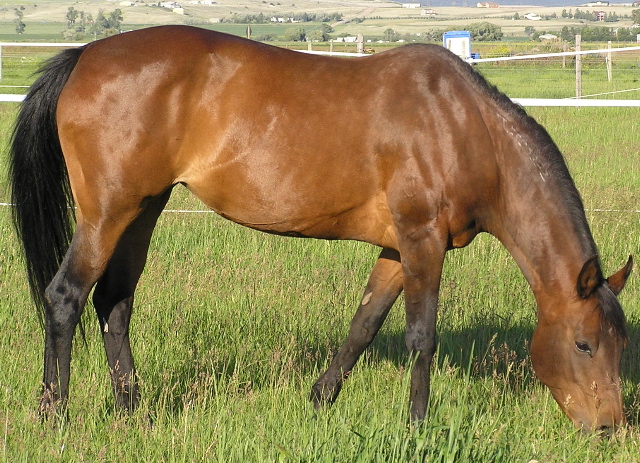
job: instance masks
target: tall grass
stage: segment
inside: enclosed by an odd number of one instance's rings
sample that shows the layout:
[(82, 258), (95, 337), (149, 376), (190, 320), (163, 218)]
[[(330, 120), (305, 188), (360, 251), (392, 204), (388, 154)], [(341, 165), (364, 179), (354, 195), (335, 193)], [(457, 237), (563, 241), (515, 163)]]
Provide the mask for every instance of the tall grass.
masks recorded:
[[(420, 427), (406, 425), (409, 361), (404, 348), (402, 300), (398, 302), (380, 333), (355, 370), (334, 407), (315, 413), (308, 401), (309, 389), (342, 342), (378, 251), (363, 243), (302, 240), (270, 236), (247, 230), (207, 213), (165, 213), (161, 217), (152, 242), (148, 264), (140, 282), (132, 325), (132, 340), (139, 370), (143, 399), (140, 411), (129, 418), (114, 410), (106, 364), (92, 307), (86, 308), (87, 344), (76, 341), (73, 353), (69, 420), (56, 426), (40, 423), (35, 411), (40, 387), (43, 335), (29, 297), (17, 242), (10, 227), (9, 208), (0, 206), (0, 424), (0, 458), (4, 461), (438, 461), (637, 461), (640, 454), (640, 285), (635, 274), (621, 297), (629, 322), (630, 343), (622, 367), (624, 395), (630, 426), (608, 440), (579, 434), (562, 414), (546, 389), (535, 378), (526, 352), (535, 324), (535, 303), (527, 285), (508, 253), (490, 236), (481, 236), (468, 248), (449, 253), (444, 272), (438, 325), (439, 347), (433, 369), (429, 419)], [(640, 209), (639, 145), (636, 109), (538, 109), (530, 111), (545, 125), (563, 150), (584, 199), (593, 232), (609, 274), (621, 266), (629, 253), (640, 255), (640, 214), (631, 211)], [(202, 208), (181, 189), (175, 192), (168, 209)], [(14, 112), (13, 106), (0, 106), (0, 138), (6, 141)], [(8, 202), (4, 174), (0, 176), (0, 202)], [(0, 157), (0, 173), (6, 170), (6, 156)]]

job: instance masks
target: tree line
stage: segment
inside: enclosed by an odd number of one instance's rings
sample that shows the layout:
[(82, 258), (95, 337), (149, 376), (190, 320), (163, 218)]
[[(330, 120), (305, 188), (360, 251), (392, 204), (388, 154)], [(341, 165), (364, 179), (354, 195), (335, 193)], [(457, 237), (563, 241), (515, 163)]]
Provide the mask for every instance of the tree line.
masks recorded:
[[(561, 15), (562, 18), (574, 19), (578, 19), (590, 21), (597, 21), (596, 12), (587, 10), (583, 11), (578, 8), (577, 7), (574, 14), (571, 9), (567, 13), (566, 9), (563, 9)], [(606, 22), (616, 22), (620, 20), (619, 15), (615, 12), (605, 12), (604, 19), (602, 19)]]
[(533, 40), (539, 40), (540, 35), (550, 33), (556, 35), (563, 41), (569, 43), (575, 43), (575, 35), (581, 35), (581, 41), (586, 42), (600, 42), (613, 41), (626, 42), (635, 41), (638, 34), (640, 34), (640, 27), (623, 28), (625, 27), (613, 28), (602, 26), (590, 26), (587, 25), (579, 27), (571, 27), (565, 26), (559, 31), (536, 31), (532, 26), (524, 29)]
[(77, 40), (85, 38), (87, 36), (95, 38), (107, 37), (121, 32), (121, 24), (123, 20), (122, 10), (118, 9), (108, 13), (104, 9), (100, 9), (95, 18), (89, 13), (77, 10), (73, 7), (69, 7), (66, 16), (66, 28), (62, 33), (65, 40)]
[[(308, 22), (321, 22), (323, 23), (341, 21), (343, 17), (341, 13), (324, 13), (320, 14), (310, 13), (301, 13), (289, 14), (282, 16), (287, 22), (299, 22), (303, 23)], [(272, 16), (261, 13), (257, 14), (248, 14), (244, 15), (240, 14), (234, 14), (228, 18), (224, 18), (223, 22), (242, 24), (262, 24), (272, 22)]]

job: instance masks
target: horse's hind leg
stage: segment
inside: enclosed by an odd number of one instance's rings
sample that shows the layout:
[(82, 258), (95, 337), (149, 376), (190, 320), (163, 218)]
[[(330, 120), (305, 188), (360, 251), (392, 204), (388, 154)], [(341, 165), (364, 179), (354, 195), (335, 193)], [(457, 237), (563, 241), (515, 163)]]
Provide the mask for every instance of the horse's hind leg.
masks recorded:
[(162, 195), (150, 202), (145, 209), (127, 229), (119, 241), (114, 253), (105, 272), (98, 281), (93, 296), (93, 301), (101, 329), (105, 351), (107, 356), (114, 391), (116, 407), (132, 411), (137, 407), (139, 400), (139, 391), (136, 383), (134, 362), (129, 341), (129, 324), (132, 310), (134, 291), (145, 264), (151, 236), (158, 218), (170, 195), (170, 189)]
[(371, 273), (360, 305), (351, 323), (350, 330), (347, 338), (327, 370), (312, 387), (311, 399), (316, 409), (325, 404), (332, 404), (336, 399), (341, 389), (344, 380), (351, 371), (360, 356), (373, 340), (378, 331), (384, 322), (393, 304), (403, 289), (402, 268), (399, 255), (395, 250), (383, 249)]
[(121, 235), (137, 213), (133, 211), (127, 216), (122, 216), (116, 221), (106, 220), (96, 223), (90, 223), (79, 212), (78, 223), (69, 248), (55, 276), (45, 291), (45, 341), (43, 387), (39, 412), (44, 416), (64, 411), (68, 394), (72, 339), (90, 291), (93, 286), (104, 271)]

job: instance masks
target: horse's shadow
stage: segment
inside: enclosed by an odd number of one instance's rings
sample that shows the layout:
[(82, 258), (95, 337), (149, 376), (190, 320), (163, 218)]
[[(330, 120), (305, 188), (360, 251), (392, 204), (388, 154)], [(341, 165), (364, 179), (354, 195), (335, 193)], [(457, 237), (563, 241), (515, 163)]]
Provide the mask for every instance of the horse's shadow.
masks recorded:
[[(449, 329), (445, 326), (439, 330), (436, 369), (446, 365), (457, 369), (461, 375), (468, 373), (471, 379), (490, 378), (501, 382), (504, 387), (516, 394), (537, 381), (531, 365), (528, 349), (534, 328), (534, 324), (522, 323), (508, 323), (494, 317), (485, 317), (485, 321), (475, 323), (473, 327), (460, 329)], [(639, 387), (626, 393), (624, 398), (630, 424), (634, 426), (640, 425), (640, 362), (640, 324), (635, 320), (627, 325), (629, 342), (622, 361), (621, 377)], [(364, 356), (366, 362), (389, 361), (399, 368), (407, 366), (409, 361), (404, 338), (404, 331), (400, 329), (382, 329)], [(325, 362), (335, 354), (343, 339), (324, 340), (316, 339), (306, 339), (297, 344), (306, 347), (294, 354), (294, 362), (304, 377), (320, 374)], [(188, 396), (203, 373), (193, 361), (171, 366), (172, 375), (186, 380), (177, 381), (169, 403), (163, 402), (171, 408), (170, 413), (180, 413), (184, 406), (184, 397)], [(224, 368), (209, 372), (219, 383), (229, 383), (233, 381), (235, 365), (238, 359), (230, 356), (224, 363)], [(269, 388), (269, 380), (251, 377), (251, 388)], [(159, 389), (151, 392), (151, 401), (157, 402), (152, 396), (163, 393)], [(314, 350), (314, 355), (309, 355)]]
[[(493, 378), (502, 382), (505, 387), (516, 393), (537, 380), (530, 360), (529, 345), (535, 326), (522, 324), (506, 326), (501, 323), (492, 322), (489, 317), (488, 322), (460, 330), (443, 330), (439, 331), (438, 354), (435, 360), (439, 366), (446, 364), (455, 368), (463, 375), (468, 371), (470, 378)], [(628, 343), (622, 358), (620, 375), (624, 383), (631, 383), (633, 388), (626, 387), (623, 400), (630, 426), (640, 426), (640, 320), (630, 320), (627, 325)], [(370, 348), (373, 358), (386, 358), (399, 366), (407, 364), (406, 348), (404, 348), (404, 333), (400, 331), (380, 333)]]

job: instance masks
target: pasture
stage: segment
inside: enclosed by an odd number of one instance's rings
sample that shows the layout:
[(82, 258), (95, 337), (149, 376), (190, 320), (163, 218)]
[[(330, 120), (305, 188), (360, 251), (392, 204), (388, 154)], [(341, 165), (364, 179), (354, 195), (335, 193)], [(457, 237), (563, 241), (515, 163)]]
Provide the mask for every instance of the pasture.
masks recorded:
[[(427, 422), (417, 428), (406, 426), (409, 360), (404, 345), (404, 316), (400, 299), (379, 335), (353, 372), (334, 407), (316, 414), (308, 401), (309, 389), (343, 341), (378, 250), (362, 243), (314, 241), (271, 236), (241, 228), (207, 212), (178, 212), (204, 209), (183, 189), (177, 188), (154, 233), (148, 263), (137, 293), (131, 333), (143, 397), (141, 408), (132, 418), (115, 412), (104, 353), (92, 307), (88, 305), (83, 316), (86, 342), (78, 335), (74, 343), (69, 420), (57, 426), (40, 423), (36, 411), (41, 379), (42, 331), (29, 297), (25, 275), (7, 206), (0, 206), (0, 372), (0, 457), (5, 461), (526, 461), (638, 461), (640, 448), (640, 284), (637, 269), (620, 298), (627, 315), (630, 340), (622, 365), (624, 396), (630, 426), (607, 440), (575, 431), (545, 388), (535, 379), (526, 351), (535, 323), (535, 302), (516, 264), (496, 240), (483, 234), (467, 248), (449, 253), (444, 269), (438, 325), (439, 341)], [(640, 257), (640, 123), (637, 109), (535, 108), (529, 111), (547, 128), (564, 153), (584, 202), (607, 275), (620, 267), (630, 253)], [(4, 149), (0, 161), (0, 202), (6, 203), (6, 146), (16, 106), (4, 103), (0, 107), (0, 138)], [(519, 84), (505, 81), (500, 84), (512, 92)]]

